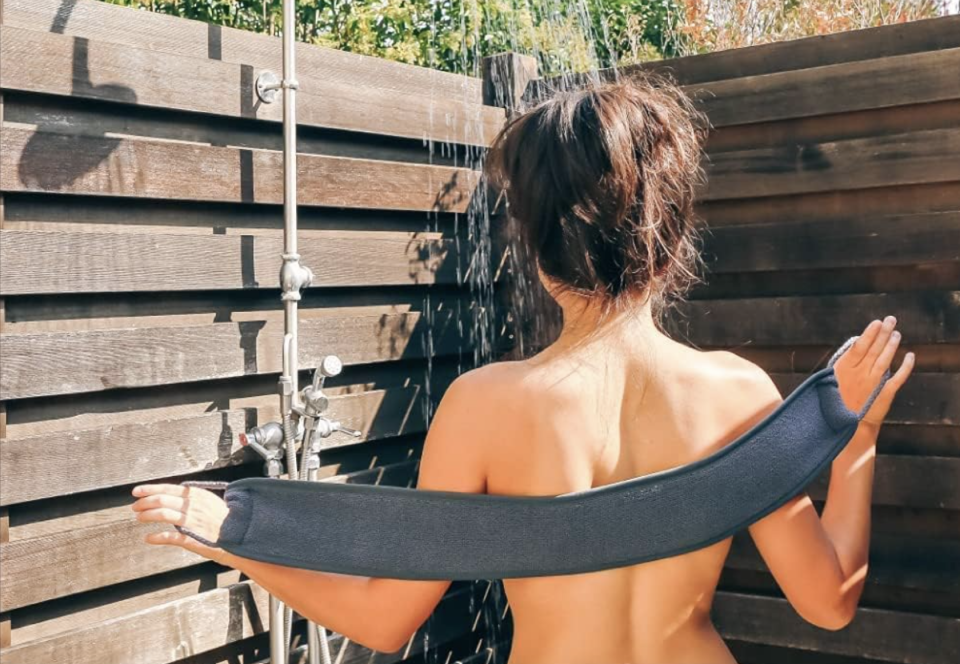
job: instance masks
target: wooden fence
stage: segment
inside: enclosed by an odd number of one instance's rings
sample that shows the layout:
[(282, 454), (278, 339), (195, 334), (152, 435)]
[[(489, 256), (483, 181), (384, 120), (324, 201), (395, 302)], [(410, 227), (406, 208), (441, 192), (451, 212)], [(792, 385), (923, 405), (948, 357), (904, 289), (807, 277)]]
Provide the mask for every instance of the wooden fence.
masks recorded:
[[(144, 526), (128, 519), (131, 483), (192, 477), (227, 479), (260, 474), (260, 461), (237, 446), (235, 432), (276, 416), (275, 382), (283, 324), (276, 283), (281, 232), (280, 108), (258, 104), (252, 85), (262, 69), (281, 70), (278, 39), (84, 0), (0, 0), (0, 326), (0, 655), (5, 663), (137, 664), (255, 661), (265, 653), (266, 594), (234, 572), (175, 549), (142, 545)], [(709, 223), (712, 274), (689, 303), (679, 332), (701, 347), (733, 348), (766, 366), (786, 392), (871, 317), (894, 312), (919, 365), (883, 431), (877, 468), (871, 574), (858, 617), (846, 630), (830, 632), (806, 626), (786, 602), (747, 539), (737, 536), (716, 601), (716, 622), (742, 662), (953, 662), (960, 651), (960, 161), (960, 20), (951, 18), (664, 62), (703, 104), (716, 128), (710, 139), (710, 178), (700, 209)], [(299, 46), (301, 253), (320, 279), (304, 298), (300, 359), (305, 368), (334, 351), (348, 366), (333, 383), (334, 415), (365, 433), (360, 442), (332, 437), (321, 474), (349, 481), (410, 484), (431, 408), (455, 374), (472, 365), (474, 341), (466, 330), (477, 313), (466, 272), (472, 249), (463, 218), (477, 181), (476, 158), (505, 116), (481, 81), (303, 45)], [(457, 583), (406, 651), (376, 661), (422, 660), (428, 634), (432, 661), (485, 660), (510, 637), (497, 585)], [(368, 660), (370, 651), (336, 637), (346, 662)], [(529, 71), (515, 70), (515, 90), (522, 92)]]
[[(0, 304), (2, 331), (0, 450), (0, 631), (3, 664), (142, 664), (256, 661), (266, 654), (266, 593), (234, 571), (175, 548), (148, 546), (141, 541), (150, 528), (132, 519), (129, 490), (134, 483), (192, 478), (231, 479), (262, 474), (262, 461), (237, 443), (237, 432), (277, 417), (276, 384), (283, 324), (278, 285), (282, 233), (281, 104), (259, 104), (253, 84), (262, 70), (282, 71), (279, 39), (85, 0), (0, 0), (0, 127)], [(473, 362), (473, 299), (464, 269), (473, 251), (462, 220), (477, 181), (476, 155), (503, 122), (504, 110), (483, 104), (481, 81), (307, 45), (298, 46), (300, 251), (318, 278), (302, 301), (300, 363), (310, 369), (327, 353), (338, 353), (347, 369), (329, 382), (333, 416), (364, 432), (359, 441), (334, 434), (322, 456), (322, 475), (344, 481), (409, 485), (414, 481), (426, 423), (446, 384)], [(435, 614), (403, 651), (375, 661), (420, 661), (425, 647), (444, 662), (489, 655), (505, 604), (487, 582), (454, 583)], [(370, 661), (371, 652), (336, 635), (332, 646), (343, 662)]]
[[(878, 444), (869, 576), (858, 614), (847, 628), (834, 632), (813, 627), (802, 620), (784, 598), (745, 531), (735, 536), (714, 607), (715, 622), (741, 663), (795, 662), (807, 664), (887, 662), (937, 664), (960, 661), (960, 16), (932, 20), (640, 65), (674, 77), (707, 113), (713, 127), (708, 143), (708, 182), (700, 194), (699, 212), (708, 225), (705, 243), (710, 270), (705, 282), (669, 320), (673, 333), (699, 347), (729, 349), (755, 361), (772, 374), (784, 395), (825, 362), (837, 346), (876, 317), (895, 313), (907, 348), (916, 352), (918, 366), (893, 407)], [(563, 81), (534, 81), (525, 87), (527, 104)], [(828, 471), (810, 490), (820, 510), (826, 494)]]

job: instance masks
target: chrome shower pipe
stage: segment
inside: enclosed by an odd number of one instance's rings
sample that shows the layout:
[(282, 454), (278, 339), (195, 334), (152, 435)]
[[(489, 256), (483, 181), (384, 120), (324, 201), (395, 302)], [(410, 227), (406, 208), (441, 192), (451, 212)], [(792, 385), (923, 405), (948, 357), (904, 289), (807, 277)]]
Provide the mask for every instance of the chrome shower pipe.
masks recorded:
[[(268, 70), (261, 73), (256, 82), (256, 93), (265, 104), (274, 103), (279, 90), (283, 95), (283, 195), (284, 239), (279, 279), (284, 310), (284, 333), (282, 349), (281, 375), (278, 382), (281, 421), (279, 425), (271, 423), (247, 432), (243, 440), (252, 443), (276, 435), (276, 429), (281, 429), (288, 479), (318, 479), (319, 451), (310, 449), (315, 427), (321, 424), (326, 436), (336, 429), (355, 436), (360, 434), (322, 416), (327, 401), (316, 385), (301, 394), (298, 383), (298, 307), (302, 289), (310, 285), (313, 279), (312, 271), (301, 264), (297, 244), (297, 149), (296, 92), (299, 86), (295, 66), (296, 25), (295, 0), (283, 0), (282, 38), (283, 70), (281, 80)], [(270, 664), (288, 664), (292, 627), (292, 609), (271, 594), (270, 601)], [(323, 627), (308, 619), (307, 626), (309, 664), (330, 664), (331, 658), (327, 633)], [(339, 373), (339, 360), (332, 356), (325, 359), (314, 378), (314, 384), (324, 376)], [(311, 426), (304, 427), (303, 444), (304, 459), (311, 461), (299, 469), (296, 451), (301, 417), (306, 417)], [(279, 477), (279, 449), (271, 458), (271, 450), (262, 447), (256, 450), (267, 460), (267, 471), (274, 469)]]
[[(258, 93), (263, 90), (273, 95), (278, 86), (282, 92), (283, 114), (283, 250), (279, 279), (284, 310), (284, 327), (282, 371), (279, 383), (280, 408), (284, 437), (286, 468), (289, 479), (298, 479), (296, 447), (299, 401), (298, 378), (298, 305), (301, 298), (301, 289), (310, 285), (314, 274), (300, 263), (297, 239), (297, 147), (296, 92), (299, 86), (296, 75), (295, 49), (296, 45), (296, 4), (294, 0), (284, 0), (282, 8), (282, 32), (283, 70), (279, 86), (274, 78), (266, 77), (266, 86), (258, 85)], [(271, 595), (270, 602), (271, 664), (287, 664), (292, 626), (292, 609)]]

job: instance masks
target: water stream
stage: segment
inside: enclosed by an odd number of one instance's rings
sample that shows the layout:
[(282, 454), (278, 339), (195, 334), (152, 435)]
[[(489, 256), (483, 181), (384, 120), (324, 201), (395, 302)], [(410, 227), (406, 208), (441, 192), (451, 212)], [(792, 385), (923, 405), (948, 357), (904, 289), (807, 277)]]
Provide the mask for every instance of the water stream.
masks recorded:
[[(453, 252), (459, 257), (457, 281), (470, 295), (457, 300), (460, 346), (458, 374), (499, 359), (498, 348), (503, 347), (499, 338), (504, 319), (510, 320), (514, 336), (512, 358), (531, 356), (543, 343), (539, 322), (542, 288), (520, 247), (510, 240), (509, 223), (501, 212), (494, 215), (495, 195), (481, 180), (465, 213), (454, 215), (453, 227), (444, 229), (440, 214), (429, 213), (427, 227), (430, 232), (447, 231), (457, 242)], [(468, 15), (486, 11), (479, 0), (463, 0), (460, 6), (461, 45), (460, 72), (475, 78), (481, 78), (483, 29), (511, 36), (504, 50), (537, 57), (540, 73), (559, 77), (557, 90), (583, 83), (583, 71), (589, 80), (598, 81), (599, 50), (612, 51), (602, 17), (591, 17), (586, 0), (520, 0), (515, 3), (523, 12), (486, 12), (486, 21), (468, 20)], [(480, 648), (495, 646), (508, 639), (511, 629), (506, 598), (501, 581), (478, 580), (472, 589), (471, 614), (480, 613)], [(434, 364), (434, 332), (438, 323), (442, 325), (445, 312), (436, 312), (437, 296), (428, 292), (424, 306), (425, 397), (422, 402), (425, 421), (430, 422), (439, 396), (432, 388)], [(456, 157), (458, 166), (479, 170), (483, 168), (485, 149), (459, 146), (456, 141), (441, 142), (423, 138), (431, 156)], [(434, 123), (444, 123), (453, 137), (480, 137), (482, 145), (494, 138), (485, 134), (479, 107), (471, 116), (453, 120), (462, 124), (450, 127), (450, 118), (434, 117)], [(443, 644), (431, 644), (432, 617), (425, 626), (424, 662), (440, 664)], [(503, 296), (503, 283), (494, 287), (500, 270), (510, 275), (508, 298)], [(493, 237), (498, 233), (505, 238), (506, 254), (494, 251)], [(509, 646), (499, 649), (489, 663), (506, 662)], [(539, 30), (522, 24), (526, 17), (538, 17)], [(469, 89), (464, 78), (464, 102), (469, 102)], [(495, 89), (495, 98), (503, 100), (506, 92)], [(432, 39), (437, 37), (435, 24)]]

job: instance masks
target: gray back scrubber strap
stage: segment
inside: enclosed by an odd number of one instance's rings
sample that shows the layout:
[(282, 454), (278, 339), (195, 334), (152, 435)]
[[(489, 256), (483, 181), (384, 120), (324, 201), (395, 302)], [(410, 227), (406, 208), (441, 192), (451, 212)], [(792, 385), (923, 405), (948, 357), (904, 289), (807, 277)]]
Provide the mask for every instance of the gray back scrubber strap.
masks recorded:
[(712, 455), (686, 465), (584, 491), (554, 496), (509, 496), (247, 477), (227, 484), (225, 498), (230, 510), (215, 544), (239, 556), (292, 567), (356, 575), (408, 579), (468, 580), (577, 574), (634, 564), (689, 552), (727, 538), (781, 506), (817, 477), (847, 444), (887, 377), (887, 373), (859, 414), (848, 409), (842, 401), (832, 363), (848, 348), (853, 338), (834, 355), (827, 367), (809, 376), (778, 408), (745, 434)]

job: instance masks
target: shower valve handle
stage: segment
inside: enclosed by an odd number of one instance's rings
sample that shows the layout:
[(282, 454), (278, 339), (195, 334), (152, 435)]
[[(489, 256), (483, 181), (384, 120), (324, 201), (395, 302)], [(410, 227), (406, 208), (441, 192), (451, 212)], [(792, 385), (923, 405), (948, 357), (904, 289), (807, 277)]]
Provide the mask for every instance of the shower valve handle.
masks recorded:
[(280, 424), (275, 422), (270, 422), (258, 427), (256, 427), (245, 433), (238, 434), (241, 445), (250, 447), (265, 459), (269, 459), (279, 455), (279, 451), (283, 443), (283, 430)]
[(271, 422), (254, 428), (247, 432), (239, 434), (238, 438), (242, 446), (249, 447), (258, 453), (265, 461), (265, 474), (270, 477), (278, 477), (282, 472), (282, 450), (284, 441), (283, 428), (279, 423)]
[(338, 431), (353, 437), (359, 437), (363, 435), (361, 431), (349, 428), (344, 426), (338, 421), (331, 420), (327, 418), (323, 417), (318, 419), (316, 426), (316, 435), (324, 438), (328, 437), (333, 433)]

